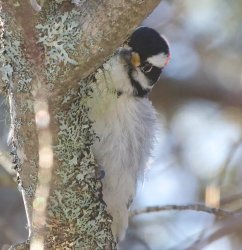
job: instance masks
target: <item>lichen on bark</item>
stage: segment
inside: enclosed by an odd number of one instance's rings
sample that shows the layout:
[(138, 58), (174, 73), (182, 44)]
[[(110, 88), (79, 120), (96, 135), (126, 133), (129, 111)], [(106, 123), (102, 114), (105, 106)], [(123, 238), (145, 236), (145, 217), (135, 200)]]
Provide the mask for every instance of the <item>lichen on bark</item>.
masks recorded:
[[(50, 227), (49, 244), (53, 244), (53, 242), (58, 241), (57, 245), (64, 249), (70, 249), (69, 241), (64, 239), (65, 235), (74, 239), (75, 249), (104, 249), (113, 240), (106, 235), (111, 235), (111, 231), (107, 232), (107, 228), (110, 228), (111, 223), (111, 219), (105, 210), (105, 205), (102, 201), (101, 192), (101, 181), (96, 179), (96, 164), (90, 148), (96, 138), (96, 136), (92, 128), (92, 124), (88, 116), (88, 107), (87, 102), (94, 86), (87, 81), (80, 81), (79, 92), (71, 88), (63, 98), (63, 104), (69, 107), (65, 110), (59, 110), (56, 117), (60, 125), (60, 129), (58, 133), (58, 142), (55, 148), (60, 163), (58, 169), (56, 169), (56, 177), (54, 183), (55, 188), (49, 201), (48, 214), (48, 219)], [(61, 226), (64, 237), (59, 238), (54, 236)], [(112, 246), (112, 249), (116, 246)]]
[[(53, 177), (47, 209), (45, 247), (49, 249), (115, 249), (116, 245), (112, 237), (110, 226), (112, 220), (105, 210), (101, 195), (101, 182), (95, 178), (96, 164), (91, 151), (91, 146), (95, 138), (88, 116), (87, 100), (93, 87), (88, 76), (102, 64), (124, 40), (127, 36), (150, 11), (158, 4), (160, 0), (144, 1), (137, 0), (129, 1), (118, 0), (114, 1), (108, 0), (101, 1), (69, 0), (29, 1), (3, 0), (0, 9), (0, 89), (7, 88), (10, 101), (12, 131), (11, 138), (15, 164), (20, 176), (19, 181), (21, 190), (25, 199), (26, 208), (29, 219), (29, 226), (32, 231), (32, 235), (38, 234), (38, 230), (31, 222), (33, 200), (38, 177), (38, 134), (35, 124), (34, 104), (37, 98), (44, 98), (48, 104), (51, 117), (51, 123), (50, 127), (53, 137), (55, 157)], [(43, 3), (41, 11), (37, 13), (30, 2)], [(29, 249), (29, 242), (14, 246), (13, 249)]]

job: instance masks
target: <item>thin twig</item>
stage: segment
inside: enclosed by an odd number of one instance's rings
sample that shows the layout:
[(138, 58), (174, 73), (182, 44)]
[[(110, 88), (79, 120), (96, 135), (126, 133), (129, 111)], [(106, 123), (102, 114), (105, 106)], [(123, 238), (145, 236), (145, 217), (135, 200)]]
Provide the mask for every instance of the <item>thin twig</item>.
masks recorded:
[(231, 218), (223, 222), (223, 224), (216, 230), (203, 238), (200, 239), (189, 247), (185, 249), (188, 250), (198, 250), (202, 249), (212, 243), (221, 238), (225, 236), (227, 236), (233, 233), (240, 232), (242, 228), (242, 217), (240, 213), (240, 216), (239, 216), (235, 218)]
[(222, 206), (230, 204), (234, 202), (236, 202), (241, 199), (242, 199), (242, 193), (236, 193), (238, 194), (234, 194), (230, 196), (225, 197), (220, 200), (220, 205), (224, 205)]
[(219, 186), (223, 186), (221, 185), (224, 184), (226, 176), (226, 173), (230, 164), (233, 159), (235, 154), (241, 145), (242, 141), (242, 137), (240, 137), (231, 147), (227, 155), (227, 157), (224, 163), (224, 165), (221, 171), (220, 172), (218, 184)]
[(224, 218), (228, 217), (232, 217), (236, 215), (238, 215), (238, 213), (232, 211), (228, 211), (218, 208), (216, 208), (208, 207), (202, 204), (190, 204), (186, 205), (174, 205), (156, 206), (146, 207), (146, 208), (134, 210), (130, 212), (130, 217), (137, 215), (146, 213), (157, 212), (173, 210), (182, 211), (187, 210), (191, 210), (195, 211), (204, 212), (208, 213), (213, 214), (217, 217)]

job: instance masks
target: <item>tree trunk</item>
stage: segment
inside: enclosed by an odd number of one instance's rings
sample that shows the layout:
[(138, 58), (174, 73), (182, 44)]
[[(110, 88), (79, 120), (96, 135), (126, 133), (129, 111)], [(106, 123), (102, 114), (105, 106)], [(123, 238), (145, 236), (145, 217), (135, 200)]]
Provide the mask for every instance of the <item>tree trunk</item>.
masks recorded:
[[(107, 213), (101, 197), (101, 183), (95, 176), (96, 164), (90, 148), (95, 138), (87, 113), (86, 100), (92, 90), (93, 86), (89, 84), (88, 76), (98, 68), (117, 47), (121, 45), (128, 35), (151, 11), (161, 1), (157, 0), (148, 1), (140, 0), (127, 1), (123, 0), (105, 0), (101, 1), (87, 0), (38, 0), (5, 0), (1, 2), (0, 25), (0, 73), (1, 79), (0, 90), (7, 89), (10, 104), (11, 126), (10, 136), (13, 158), (18, 174), (18, 179), (24, 199), (29, 226), (31, 244), (33, 250), (34, 243), (43, 237), (44, 241), (44, 249), (115, 249), (116, 245), (113, 239), (110, 228), (111, 218)], [(13, 249), (29, 249), (29, 242), (13, 246)]]

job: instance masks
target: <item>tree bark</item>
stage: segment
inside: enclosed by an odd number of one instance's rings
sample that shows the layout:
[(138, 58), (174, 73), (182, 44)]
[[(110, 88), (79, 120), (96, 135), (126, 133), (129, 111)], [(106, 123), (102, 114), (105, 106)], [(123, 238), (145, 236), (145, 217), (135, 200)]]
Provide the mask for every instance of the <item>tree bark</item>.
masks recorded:
[[(116, 245), (110, 231), (111, 219), (105, 209), (105, 205), (101, 198), (101, 182), (95, 178), (96, 164), (90, 148), (95, 138), (87, 113), (86, 99), (92, 90), (92, 86), (88, 82), (88, 76), (98, 68), (114, 51), (119, 46), (124, 42), (128, 35), (154, 8), (161, 1), (157, 0), (148, 1), (140, 0), (105, 0), (101, 1), (87, 0), (38, 0), (5, 0), (1, 2), (0, 27), (0, 74), (1, 78), (0, 89), (7, 88), (10, 105), (11, 123), (11, 142), (13, 158), (19, 176), (18, 180), (22, 191), (29, 223), (30, 240), (39, 235), (44, 235), (44, 249), (115, 249)], [(50, 147), (54, 154), (53, 171), (48, 167), (48, 162), (41, 163), (41, 149), (46, 151)], [(47, 192), (48, 203), (45, 212), (44, 225), (38, 222), (38, 211), (45, 206), (42, 199)], [(29, 249), (29, 243), (17, 245), (12, 249)], [(50, 123), (38, 126), (38, 118), (44, 123), (49, 114)], [(50, 188), (36, 194), (37, 185), (43, 189), (50, 184)], [(36, 224), (33, 220), (33, 203), (35, 197), (34, 209), (37, 215)], [(42, 163), (43, 169), (39, 170)], [(40, 115), (46, 115), (44, 119)]]

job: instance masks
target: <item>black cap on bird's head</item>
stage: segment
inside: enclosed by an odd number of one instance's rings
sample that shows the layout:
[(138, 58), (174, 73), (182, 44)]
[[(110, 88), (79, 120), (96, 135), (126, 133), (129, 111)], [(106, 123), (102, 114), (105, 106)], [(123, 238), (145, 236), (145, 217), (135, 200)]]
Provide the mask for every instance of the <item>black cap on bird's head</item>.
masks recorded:
[(169, 47), (168, 43), (158, 32), (151, 28), (145, 27), (139, 27), (139, 28), (135, 30), (131, 36), (128, 44), (132, 49), (135, 52), (139, 54), (141, 61), (144, 61), (153, 56), (158, 55), (162, 53), (169, 59)]
[(169, 62), (170, 56), (169, 46), (168, 43), (158, 32), (151, 28), (145, 27), (139, 27), (134, 31), (129, 40), (128, 44), (131, 48), (133, 53), (132, 54), (131, 63), (134, 67), (139, 68), (144, 75), (150, 80), (150, 85), (153, 85), (159, 78), (165, 65)]

